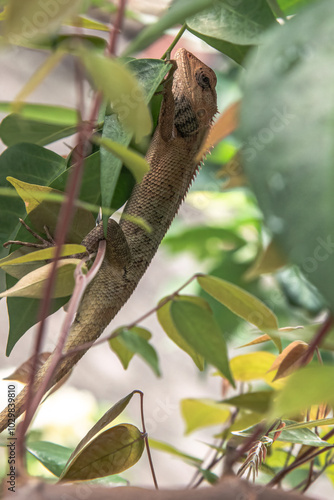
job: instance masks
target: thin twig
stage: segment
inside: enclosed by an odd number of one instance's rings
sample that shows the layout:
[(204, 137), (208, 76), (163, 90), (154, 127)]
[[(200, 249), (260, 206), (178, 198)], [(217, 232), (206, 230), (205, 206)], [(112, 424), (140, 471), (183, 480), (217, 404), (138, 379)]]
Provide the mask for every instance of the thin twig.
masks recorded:
[(186, 22), (185, 24), (183, 24), (181, 28), (177, 34), (173, 41), (166, 51), (164, 53), (161, 58), (162, 60), (170, 57), (170, 54), (173, 49), (187, 28)]
[[(179, 293), (181, 291), (195, 279), (199, 276), (196, 274), (190, 278), (182, 285), (178, 289), (168, 296), (163, 299), (159, 304), (135, 320), (131, 323), (123, 327), (123, 329), (129, 330), (136, 326), (139, 322), (140, 323), (156, 312), (170, 301), (174, 299)], [(82, 350), (87, 350), (88, 348), (102, 344), (118, 336), (120, 329), (118, 329), (110, 335), (99, 340), (82, 344), (66, 352), (63, 356), (69, 356), (73, 354)]]
[(312, 340), (307, 350), (302, 358), (301, 357), (300, 364), (301, 366), (305, 365), (316, 350), (321, 344), (325, 337), (329, 332), (334, 322), (334, 318), (330, 313)]
[(158, 490), (159, 489), (155, 472), (149, 444), (148, 439), (148, 435), (146, 430), (144, 414), (144, 396), (143, 392), (139, 390), (135, 390), (134, 393), (138, 393), (140, 396), (140, 402), (141, 416), (142, 426), (145, 444), (152, 476), (155, 488)]

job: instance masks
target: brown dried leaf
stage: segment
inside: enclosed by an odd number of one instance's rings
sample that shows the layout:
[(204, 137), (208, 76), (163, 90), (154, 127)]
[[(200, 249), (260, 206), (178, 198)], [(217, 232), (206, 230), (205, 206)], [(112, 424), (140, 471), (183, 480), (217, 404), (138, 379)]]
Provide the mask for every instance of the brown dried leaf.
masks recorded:
[[(33, 362), (34, 356), (33, 356), (19, 366), (13, 373), (8, 376), (3, 378), (3, 380), (14, 380), (24, 384), (28, 383), (30, 378), (31, 372), (33, 366)], [(51, 354), (50, 352), (47, 352), (39, 354), (37, 364), (37, 369), (41, 368), (45, 363)]]
[[(294, 341), (285, 348), (280, 355), (278, 355), (268, 372), (272, 371), (277, 369), (277, 372), (273, 380), (277, 380), (290, 374), (299, 366), (299, 362), (305, 354), (308, 349), (308, 344), (299, 340)], [(313, 358), (313, 353), (307, 361), (308, 362)]]
[(260, 275), (273, 272), (277, 270), (288, 263), (286, 259), (274, 241), (271, 241), (265, 250), (261, 250), (261, 251), (252, 266), (248, 269), (244, 275), (244, 278), (248, 281), (252, 280), (256, 278)]
[(218, 119), (214, 124), (211, 129), (209, 134), (196, 159), (196, 161), (200, 161), (208, 150), (209, 150), (216, 144), (233, 132), (237, 128), (239, 121), (239, 116), (240, 100), (231, 105), (222, 113)]

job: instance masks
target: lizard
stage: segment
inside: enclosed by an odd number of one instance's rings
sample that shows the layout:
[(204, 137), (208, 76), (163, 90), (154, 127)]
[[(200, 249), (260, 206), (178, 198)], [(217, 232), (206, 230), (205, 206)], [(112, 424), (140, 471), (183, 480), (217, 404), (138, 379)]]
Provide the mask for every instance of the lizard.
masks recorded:
[[(134, 188), (122, 214), (143, 218), (152, 229), (148, 232), (127, 217), (121, 216), (119, 224), (113, 219), (108, 219), (106, 253), (99, 271), (87, 288), (78, 309), (63, 350), (65, 354), (83, 344), (94, 342), (101, 334), (132, 294), (149, 265), (180, 206), (198, 170), (200, 163), (197, 158), (217, 111), (216, 78), (215, 72), (183, 47), (175, 53), (173, 76), (165, 81), (158, 123), (146, 155), (150, 168), (141, 181)], [(55, 371), (50, 388), (72, 369), (89, 348), (86, 347), (62, 358)], [(100, 240), (105, 239), (102, 222), (85, 237), (82, 243), (89, 252), (96, 251)], [(27, 403), (27, 385), (15, 399), (15, 418), (24, 413)], [(35, 377), (34, 390), (38, 389), (51, 361), (52, 354), (47, 362), (39, 369)], [(0, 413), (0, 432), (7, 428), (7, 408)]]

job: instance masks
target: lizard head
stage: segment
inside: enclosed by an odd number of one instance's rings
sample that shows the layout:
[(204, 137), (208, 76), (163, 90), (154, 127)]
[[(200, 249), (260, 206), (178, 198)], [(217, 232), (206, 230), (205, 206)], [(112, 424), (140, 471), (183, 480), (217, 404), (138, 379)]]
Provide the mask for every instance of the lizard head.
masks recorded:
[(175, 105), (175, 111), (174, 122), (178, 135), (184, 138), (190, 138), (202, 131), (208, 130), (213, 118), (217, 111), (217, 97), (215, 88), (217, 80), (214, 71), (185, 49), (181, 48), (176, 52), (175, 57), (177, 68), (174, 74), (173, 85), (173, 93)]

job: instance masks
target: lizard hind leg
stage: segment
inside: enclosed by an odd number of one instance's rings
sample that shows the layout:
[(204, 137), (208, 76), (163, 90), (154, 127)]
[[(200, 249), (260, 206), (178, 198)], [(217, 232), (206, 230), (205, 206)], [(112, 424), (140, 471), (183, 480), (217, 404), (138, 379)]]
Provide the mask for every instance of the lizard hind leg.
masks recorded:
[(119, 224), (114, 219), (108, 219), (107, 235), (106, 239), (103, 228), (103, 223), (101, 222), (85, 237), (82, 243), (90, 254), (97, 251), (99, 242), (105, 239), (107, 243), (106, 254), (106, 258), (109, 265), (117, 269), (123, 268), (131, 262), (131, 252), (125, 236)]

